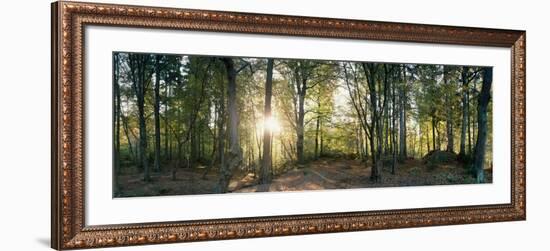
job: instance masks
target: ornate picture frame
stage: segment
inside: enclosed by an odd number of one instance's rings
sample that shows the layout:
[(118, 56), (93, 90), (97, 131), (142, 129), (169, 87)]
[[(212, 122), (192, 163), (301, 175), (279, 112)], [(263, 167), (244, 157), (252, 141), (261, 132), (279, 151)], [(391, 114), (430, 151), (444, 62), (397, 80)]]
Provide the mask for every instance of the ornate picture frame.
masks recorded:
[[(51, 168), (52, 209), (51, 246), (57, 250), (212, 240), (369, 230), (526, 220), (526, 126), (526, 88), (526, 31), (367, 21), (227, 12), (104, 4), (69, 2), (52, 3), (52, 93), (52, 121), (51, 127), (52, 149)], [(84, 128), (85, 114), (84, 77), (85, 73), (84, 60), (84, 28), (89, 25), (142, 28), (261, 34), (320, 38), (328, 38), (478, 46), (509, 48), (511, 52), (511, 198), (511, 203), (429, 208), (407, 208), (392, 210), (362, 211), (221, 219), (108, 225), (86, 225), (85, 180), (85, 145)]]

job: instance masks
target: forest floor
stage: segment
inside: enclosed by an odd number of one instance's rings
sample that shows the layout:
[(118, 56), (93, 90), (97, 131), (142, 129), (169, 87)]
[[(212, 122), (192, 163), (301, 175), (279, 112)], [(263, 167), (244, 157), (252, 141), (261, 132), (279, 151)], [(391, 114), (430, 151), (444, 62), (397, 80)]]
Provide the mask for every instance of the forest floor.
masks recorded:
[[(233, 191), (238, 192), (275, 191), (290, 191), (355, 188), (416, 186), (431, 185), (466, 184), (476, 183), (473, 177), (458, 163), (453, 163), (432, 168), (429, 167), (420, 160), (410, 159), (401, 164), (398, 164), (396, 168), (396, 174), (391, 174), (391, 167), (386, 167), (382, 169), (382, 180), (379, 182), (375, 182), (370, 179), (371, 165), (365, 166), (365, 164), (357, 160), (333, 159), (320, 159), (307, 164), (304, 168), (292, 170), (274, 178), (271, 184), (263, 185), (256, 185), (251, 181), (251, 177), (245, 177), (239, 182), (243, 183)], [(487, 181), (491, 183), (492, 179), (491, 172), (487, 171)]]
[[(396, 166), (396, 174), (392, 174), (389, 166), (382, 169), (382, 181), (376, 183), (370, 179), (371, 165), (366, 166), (358, 160), (322, 158), (318, 160), (312, 161), (299, 168), (297, 167), (282, 174), (275, 176), (270, 184), (259, 185), (253, 173), (237, 172), (231, 181), (229, 187), (230, 192), (296, 191), (311, 190), (380, 187), (416, 186), (431, 185), (468, 184), (475, 183), (474, 177), (458, 162), (439, 165), (435, 167), (429, 167), (420, 160), (409, 159)], [(202, 168), (182, 168), (177, 171), (176, 180), (173, 180), (171, 172), (152, 172), (152, 182), (144, 182), (142, 174), (138, 173), (127, 173), (119, 175), (119, 193), (114, 197), (126, 197), (172, 195), (207, 194), (216, 193), (219, 176), (215, 170), (211, 170), (205, 173), (206, 169)], [(487, 183), (492, 183), (492, 171), (486, 170), (486, 179)]]

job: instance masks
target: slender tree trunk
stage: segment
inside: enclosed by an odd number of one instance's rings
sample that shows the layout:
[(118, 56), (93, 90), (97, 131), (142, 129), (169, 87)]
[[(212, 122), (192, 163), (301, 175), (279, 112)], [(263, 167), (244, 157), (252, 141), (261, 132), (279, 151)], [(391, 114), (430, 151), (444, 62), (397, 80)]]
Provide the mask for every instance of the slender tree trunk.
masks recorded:
[(397, 110), (396, 103), (396, 85), (395, 81), (392, 81), (391, 85), (392, 103), (391, 101), (392, 106), (391, 115), (391, 128), (392, 158), (392, 174), (396, 174), (397, 154), (397, 133), (396, 129), (397, 125), (397, 118), (396, 114), (398, 109)]
[(487, 110), (491, 95), (492, 75), (492, 68), (487, 67), (483, 69), (483, 82), (481, 92), (479, 96), (478, 109), (478, 138), (477, 138), (474, 161), (474, 168), (476, 172), (476, 180), (478, 183), (482, 183), (485, 181), (484, 172), (484, 167), (485, 157), (487, 138), (487, 121), (488, 119), (487, 114)]
[[(454, 145), (453, 124), (453, 108), (450, 95), (447, 93), (445, 94), (446, 112), (446, 130), (447, 142), (446, 151), (450, 152), (454, 152)], [(444, 65), (443, 68), (443, 79), (445, 87), (449, 87), (447, 70)]]
[(319, 157), (319, 135), (320, 123), (320, 119), (319, 115), (316, 119), (315, 135), (314, 158), (314, 159), (318, 159)]
[(150, 176), (150, 172), (148, 163), (147, 150), (147, 135), (143, 104), (142, 106), (138, 109), (139, 111), (139, 128), (140, 128), (139, 132), (140, 138), (139, 143), (139, 149), (140, 149), (139, 153), (141, 157), (142, 165), (142, 166), (144, 170), (144, 181), (149, 181), (151, 180)]
[(359, 139), (362, 156), (361, 160), (365, 162), (365, 164), (368, 160), (368, 149), (366, 135), (363, 128), (359, 128)]
[[(197, 135), (196, 131), (198, 131), (196, 127), (193, 124), (191, 131), (190, 137), (190, 141), (189, 162), (189, 166), (187, 167), (194, 167), (197, 159), (198, 146), (197, 145)], [(191, 118), (190, 119), (189, 123), (192, 123)]]
[(271, 129), (267, 125), (272, 118), (271, 108), (272, 90), (273, 62), (274, 64), (273, 59), (267, 59), (267, 72), (265, 88), (264, 120), (263, 145), (263, 153), (261, 173), (261, 180), (262, 184), (266, 184), (271, 182), (272, 165), (272, 158), (271, 154), (272, 150), (272, 133)]
[[(377, 159), (376, 149), (375, 144), (375, 133), (373, 128), (368, 136), (369, 146), (371, 154), (371, 156), (372, 168), (375, 168)], [(372, 170), (371, 171), (371, 177), (372, 175)], [(374, 127), (374, 125), (372, 126)]]
[(323, 129), (323, 122), (321, 119), (319, 122), (319, 139), (320, 143), (319, 150), (319, 155), (320, 157), (323, 156), (324, 152), (324, 146)]
[(219, 120), (219, 106), (214, 100), (214, 112), (213, 127), (215, 128), (211, 129), (209, 125), (208, 128), (209, 129), (211, 133), (209, 134), (213, 137), (211, 139), (212, 145), (211, 152), (209, 157), (209, 161), (208, 165), (205, 169), (202, 176), (202, 179), (205, 179), (208, 173), (216, 163), (217, 159), (216, 155), (217, 151), (217, 134), (216, 136)]
[[(198, 137), (199, 143), (199, 148), (198, 157), (199, 163), (203, 164), (204, 152), (205, 146), (203, 138), (204, 125), (203, 121), (201, 121), (199, 133)], [(210, 107), (209, 106), (208, 111), (210, 111)]]
[(181, 154), (182, 156), (182, 144), (180, 140), (178, 138), (176, 145), (176, 163), (172, 165), (172, 179), (173, 181), (177, 180), (177, 170), (181, 165), (182, 159)]
[(441, 150), (441, 144), (442, 138), (439, 126), (439, 124), (440, 123), (436, 122), (436, 127), (437, 143), (437, 150)]
[(356, 136), (356, 147), (357, 147), (356, 151), (357, 157), (361, 160), (365, 159), (364, 158), (363, 153), (363, 145), (362, 138), (363, 138), (361, 126), (356, 124), (355, 132)]
[(420, 135), (418, 139), (418, 146), (420, 149), (418, 150), (420, 150), (418, 154), (419, 158), (422, 158), (422, 154), (424, 153), (424, 146), (422, 142), (422, 137), (424, 134), (422, 130), (422, 125), (419, 125), (418, 128), (418, 132)]
[(116, 136), (116, 141), (115, 145), (116, 151), (116, 157), (115, 161), (116, 169), (117, 174), (120, 174), (120, 134), (121, 112), (121, 98), (120, 87), (118, 81), (119, 72), (118, 65), (118, 57), (116, 57), (115, 72), (115, 83), (114, 83), (116, 90), (116, 104), (115, 111), (116, 122), (115, 120), (116, 126), (115, 132)]
[(412, 138), (412, 157), (415, 158), (417, 153), (417, 140), (416, 136), (419, 135), (419, 139), (421, 138), (421, 134), (417, 131), (418, 123), (414, 128), (414, 133), (415, 133)]
[(468, 155), (471, 155), (472, 153), (472, 132), (471, 128), (470, 109), (470, 91), (468, 91), (467, 94), (466, 105), (468, 121), (467, 126), (468, 147), (467, 149), (468, 151)]
[[(174, 163), (172, 166), (172, 180), (176, 180), (177, 178), (177, 172), (178, 168), (181, 168), (182, 162), (182, 142), (181, 138), (182, 136), (178, 134), (179, 135), (174, 134), (176, 143), (175, 148), (175, 154), (176, 154)], [(182, 110), (180, 109), (176, 109), (177, 113), (177, 121), (181, 121), (182, 117)]]
[[(384, 106), (383, 113), (383, 124), (385, 133), (384, 138), (384, 143), (383, 141), (384, 147), (384, 155), (388, 155), (390, 146), (389, 138), (390, 132), (389, 113), (389, 108), (388, 106)], [(384, 93), (383, 91), (384, 100), (385, 100), (389, 99), (388, 90), (387, 91), (385, 87)], [(384, 77), (387, 78), (387, 76)]]
[[(382, 141), (383, 143), (381, 119), (379, 108), (379, 103), (377, 94), (376, 89), (376, 79), (374, 75), (376, 71), (376, 66), (371, 63), (363, 63), (362, 65), (366, 75), (369, 88), (369, 91), (371, 106), (374, 128), (376, 133), (372, 133), (371, 144), (373, 151), (373, 166), (371, 169), (371, 180), (377, 182), (381, 180), (381, 171), (383, 167), (381, 155), (382, 151)], [(374, 148), (374, 139), (376, 139), (376, 148)]]
[(426, 125), (426, 135), (425, 133), (426, 137), (427, 152), (428, 154), (431, 150), (430, 148), (429, 133), (429, 125)]
[[(137, 152), (135, 152), (133, 146), (132, 141), (130, 135), (130, 131), (129, 131), (127, 118), (124, 116), (123, 115), (121, 119), (123, 124), (123, 129), (128, 142), (128, 145), (133, 161), (135, 161), (137, 165), (138, 163), (137, 164), (138, 159)], [(135, 137), (133, 138), (136, 138), (134, 134), (131, 135)]]
[(296, 146), (298, 163), (302, 165), (305, 161), (304, 152), (304, 126), (305, 110), (304, 105), (305, 107), (305, 100), (307, 84), (307, 79), (302, 78), (302, 83), (297, 84), (302, 86), (299, 88), (298, 107), (298, 119), (296, 127), (297, 127), (297, 139)]
[(169, 92), (170, 88), (169, 85), (169, 81), (165, 81), (165, 86), (164, 115), (164, 158), (168, 159), (169, 161), (169, 130), (168, 132), (169, 126), (169, 118), (168, 114), (169, 100), (170, 95)]
[(407, 67), (403, 66), (403, 84), (400, 89), (399, 102), (399, 144), (400, 149), (399, 150), (399, 156), (401, 160), (406, 159), (407, 155), (406, 136), (407, 132), (406, 131), (406, 99), (407, 101), (406, 93), (407, 83), (406, 68)]
[(156, 172), (160, 171), (160, 154), (161, 148), (160, 143), (161, 145), (160, 130), (160, 65), (161, 55), (156, 55), (155, 62), (155, 75), (154, 98), (154, 112), (155, 134), (155, 144), (154, 148), (155, 152), (154, 169)]
[(219, 167), (221, 173), (225, 168), (225, 129), (224, 131), (225, 123), (225, 115), (226, 117), (225, 108), (225, 90), (223, 82), (220, 87), (220, 97), (218, 115), (218, 141), (217, 139), (218, 148), (217, 146), (218, 152), (218, 156), (220, 168)]
[(431, 121), (432, 127), (432, 141), (433, 149), (436, 150), (436, 126), (435, 119), (432, 115)]
[(461, 130), (460, 145), (459, 158), (464, 158), (466, 154), (466, 137), (468, 121), (468, 99), (467, 101), (468, 95), (467, 96), (468, 88), (468, 74), (469, 68), (467, 67), (463, 67), (462, 70), (461, 74), (462, 86), (462, 115)]
[(120, 94), (120, 87), (118, 82), (119, 74), (118, 66), (119, 62), (118, 58), (118, 54), (114, 54), (113, 59), (113, 84), (114, 90), (113, 109), (114, 113), (113, 124), (113, 142), (114, 144), (113, 149), (114, 167), (114, 171), (113, 188), (114, 194), (118, 194), (119, 190), (118, 185), (118, 176), (120, 173), (120, 122), (121, 112), (120, 105), (121, 101)]
[[(320, 157), (319, 154), (319, 138), (321, 117), (320, 114), (318, 114), (316, 119), (316, 123), (315, 138), (315, 145), (314, 158), (317, 159)], [(319, 98), (318, 96), (317, 105), (318, 113), (320, 112), (321, 103), (320, 102)]]
[[(342, 64), (342, 69), (344, 72), (344, 78), (353, 108), (355, 109), (360, 126), (359, 134), (363, 156), (363, 160), (366, 168), (368, 163), (369, 153), (368, 155), (369, 147), (368, 140), (369, 142), (371, 127), (368, 125), (367, 120), (366, 107), (369, 101), (366, 94), (363, 98), (360, 93), (356, 75), (357, 74), (353, 69), (353, 65), (351, 64)], [(350, 76), (348, 73), (348, 65), (351, 67), (351, 75), (355, 81), (350, 80)], [(362, 101), (364, 97), (364, 102)]]
[(133, 87), (137, 100), (138, 111), (139, 131), (139, 142), (138, 153), (141, 165), (144, 171), (144, 181), (148, 182), (151, 180), (147, 154), (147, 133), (145, 113), (144, 107), (146, 90), (145, 85), (146, 66), (148, 59), (147, 55), (138, 54), (133, 56), (131, 68), (132, 73), (133, 77)]
[(373, 170), (373, 175), (371, 175), (371, 178), (377, 182), (381, 181), (382, 178), (381, 173), (383, 166), (382, 152), (383, 132), (381, 123), (380, 119), (380, 117), (376, 123), (377, 133), (378, 137), (377, 138), (377, 157), (376, 166)]
[[(474, 115), (471, 111), (470, 113), (472, 130), (472, 142), (474, 143), (471, 145), (475, 148), (475, 145), (473, 145), (474, 144), (477, 142), (477, 123), (478, 125), (477, 119), (477, 106), (479, 103), (477, 105), (472, 103), (476, 108), (476, 109), (474, 109), (475, 114)], [(473, 85), (471, 94), (470, 99), (471, 100), (476, 100), (474, 95), (477, 90), (477, 82), (475, 81), (473, 81)], [(479, 95), (477, 97), (477, 101), (479, 101)]]

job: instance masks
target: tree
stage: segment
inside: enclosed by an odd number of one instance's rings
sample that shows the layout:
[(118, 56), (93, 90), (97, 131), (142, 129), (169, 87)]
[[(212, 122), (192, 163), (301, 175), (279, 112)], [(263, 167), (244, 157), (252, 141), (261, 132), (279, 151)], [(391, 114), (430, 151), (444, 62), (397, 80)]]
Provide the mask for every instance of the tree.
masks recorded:
[(273, 70), (274, 59), (267, 59), (267, 69), (265, 89), (264, 121), (263, 130), (263, 155), (261, 171), (261, 183), (265, 184), (271, 181), (272, 165), (271, 147), (272, 145), (272, 133), (271, 129), (268, 125), (270, 120), (272, 120), (271, 104), (272, 94)]
[(120, 132), (121, 110), (121, 97), (119, 83), (119, 57), (116, 52), (113, 56), (113, 85), (114, 89), (113, 94), (113, 109), (114, 113), (113, 120), (113, 141), (114, 173), (115, 176), (114, 181), (114, 189), (115, 193), (118, 193), (118, 180), (117, 178), (120, 173)]
[(218, 117), (217, 126), (218, 128), (217, 147), (220, 170), (224, 170), (225, 166), (225, 137), (226, 139), (225, 130), (225, 126), (226, 122), (225, 119), (226, 115), (225, 100), (225, 86), (224, 88), (225, 83), (222, 81), (220, 81), (219, 92), (218, 104), (217, 111)]
[[(381, 88), (379, 81), (377, 81), (378, 73), (380, 65), (375, 63), (361, 63), (366, 77), (369, 90), (370, 105), (372, 114), (372, 120), (374, 125), (376, 138), (371, 140), (371, 142), (376, 141), (376, 149), (373, 155), (373, 166), (371, 169), (371, 180), (378, 182), (382, 179), (381, 174), (382, 168), (383, 168), (382, 151), (383, 134), (382, 127), (382, 120), (381, 111), (384, 110), (387, 103), (387, 100), (380, 101), (377, 92), (379, 92)], [(388, 81), (384, 81), (385, 88)]]
[(407, 87), (408, 83), (407, 72), (407, 65), (403, 65), (402, 69), (403, 83), (402, 87), (400, 88), (399, 103), (399, 155), (402, 160), (407, 158), (407, 127), (406, 123), (407, 119)]
[(452, 99), (454, 95), (454, 91), (452, 85), (449, 80), (450, 70), (448, 66), (443, 66), (443, 76), (444, 88), (446, 89), (445, 94), (446, 116), (446, 130), (447, 144), (446, 151), (454, 152), (454, 144), (453, 123), (453, 104)]
[(139, 128), (139, 142), (138, 153), (141, 166), (144, 171), (144, 181), (149, 181), (151, 180), (147, 154), (147, 132), (145, 110), (145, 97), (148, 88), (147, 83), (150, 79), (150, 72), (149, 67), (150, 55), (146, 54), (130, 54), (129, 57), (133, 90), (137, 100)]
[[(126, 193), (124, 183), (135, 182), (148, 186), (147, 190), (154, 194), (168, 194), (183, 190), (187, 193), (222, 193), (246, 190), (264, 191), (285, 186), (270, 186), (273, 179), (290, 181), (293, 175), (309, 175), (309, 171), (319, 169), (322, 179), (339, 179), (376, 186), (386, 186), (391, 180), (415, 180), (401, 178), (415, 173), (401, 171), (402, 165), (419, 165), (418, 172), (433, 172), (422, 177), (438, 177), (446, 168), (430, 169), (421, 165), (439, 165), (439, 155), (453, 160), (460, 141), (464, 164), (471, 167), (477, 182), (484, 182), (483, 165), (489, 165), (492, 148), (490, 90), (493, 73), (483, 67), (415, 64), (390, 64), (386, 63), (222, 57), (127, 53), (114, 53), (113, 58), (113, 97), (112, 109), (114, 194), (122, 196)], [(163, 190), (163, 182), (168, 176), (171, 168), (173, 180), (184, 179)], [(333, 172), (321, 172), (324, 167), (350, 169), (329, 177)], [(357, 176), (357, 165), (364, 165), (363, 177), (345, 177), (346, 175)], [(390, 172), (398, 177), (381, 179)], [(288, 172), (303, 167), (303, 172)], [(369, 176), (372, 182), (366, 182), (364, 178)], [(158, 181), (147, 185), (152, 178)], [(118, 175), (121, 169), (125, 175)], [(454, 161), (445, 164), (452, 166)], [(377, 185), (371, 183), (385, 182)]]
[(397, 82), (395, 78), (392, 80), (391, 87), (391, 98), (392, 96), (391, 105), (391, 133), (390, 137), (391, 141), (392, 148), (391, 146), (392, 154), (392, 171), (391, 169), (392, 174), (396, 174), (397, 158), (398, 153), (397, 144), (397, 113), (399, 109), (398, 109), (397, 105), (396, 88)]
[(289, 83), (289, 87), (291, 88), (293, 95), (293, 113), (294, 117), (293, 126), (295, 127), (296, 135), (296, 154), (298, 163), (302, 164), (305, 162), (304, 151), (304, 131), (305, 113), (306, 115), (305, 106), (306, 97), (308, 90), (313, 88), (321, 82), (318, 78), (320, 77), (317, 71), (323, 64), (319, 62), (310, 60), (290, 60), (285, 63), (293, 79)]
[(227, 161), (226, 165), (222, 167), (220, 178), (218, 191), (221, 193), (227, 193), (229, 182), (233, 174), (234, 169), (241, 165), (243, 159), (242, 156), (242, 152), (240, 147), (238, 126), (239, 122), (237, 102), (237, 74), (250, 64), (246, 63), (240, 68), (236, 70), (234, 59), (225, 57), (220, 59), (224, 65), (226, 71), (227, 83), (228, 83), (227, 88), (228, 100), (227, 105), (229, 122), (228, 126), (229, 136), (229, 148), (227, 154), (226, 161)]
[(476, 180), (479, 184), (485, 181), (484, 173), (484, 167), (485, 157), (487, 138), (487, 111), (491, 96), (492, 74), (492, 67), (484, 67), (483, 70), (483, 76), (481, 92), (479, 96), (478, 103), (478, 135), (475, 149), (474, 162), (474, 169), (476, 173)]
[[(362, 77), (358, 68), (362, 66), (351, 63), (342, 63), (341, 66), (343, 74), (343, 78), (347, 88), (350, 99), (350, 102), (353, 107), (355, 111), (361, 127), (363, 133), (365, 137), (364, 141), (366, 142), (369, 141), (371, 145), (370, 150), (374, 151), (373, 143), (374, 139), (372, 138), (373, 132), (372, 126), (369, 122), (369, 114), (367, 90), (369, 89), (362, 84)], [(367, 146), (364, 150), (365, 160), (368, 156)], [(375, 163), (375, 154), (371, 154), (373, 166)]]
[(155, 153), (154, 166), (154, 171), (160, 171), (160, 157), (161, 159), (160, 153), (161, 149), (160, 142), (161, 144), (160, 131), (160, 89), (161, 67), (161, 61), (162, 57), (159, 53), (155, 57), (155, 64), (154, 68), (155, 72), (154, 98), (154, 116), (155, 138), (155, 144), (154, 149)]

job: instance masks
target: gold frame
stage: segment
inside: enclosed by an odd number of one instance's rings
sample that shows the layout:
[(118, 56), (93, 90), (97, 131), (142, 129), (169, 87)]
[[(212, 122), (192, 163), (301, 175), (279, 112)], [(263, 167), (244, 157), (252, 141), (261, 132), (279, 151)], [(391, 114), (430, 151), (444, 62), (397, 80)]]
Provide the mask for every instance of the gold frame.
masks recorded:
[[(399, 228), (521, 220), (526, 219), (525, 146), (526, 139), (525, 86), (526, 39), (524, 31), (382, 22), (211, 11), (73, 2), (54, 2), (52, 6), (52, 216), (52, 248), (59, 249), (90, 248), (99, 247), (258, 237)], [(192, 221), (126, 224), (117, 225), (85, 226), (84, 179), (84, 126), (83, 63), (84, 29), (85, 25), (98, 25), (188, 30), (247, 33), (353, 39), (489, 46), (510, 48), (512, 52), (511, 91), (512, 104), (511, 157), (511, 203), (505, 204), (416, 209), (409, 209), (282, 216), (202, 220)]]

